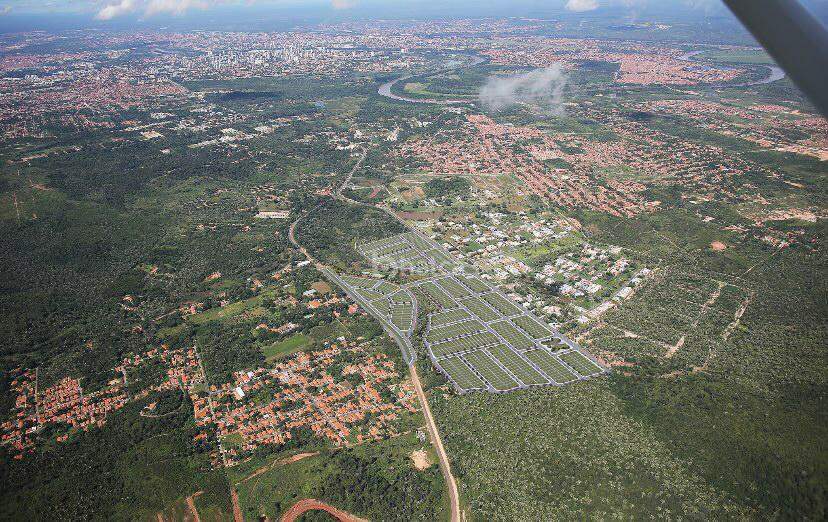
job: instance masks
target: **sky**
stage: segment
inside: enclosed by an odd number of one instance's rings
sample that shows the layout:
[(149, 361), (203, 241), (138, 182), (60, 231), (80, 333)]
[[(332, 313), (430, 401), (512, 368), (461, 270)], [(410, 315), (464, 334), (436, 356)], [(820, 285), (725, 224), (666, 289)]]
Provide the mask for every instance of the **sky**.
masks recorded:
[[(727, 15), (727, 11), (720, 0), (173, 0), (0, 0), (0, 17), (5, 17), (8, 26), (9, 18), (49, 20), (73, 20), (75, 24), (84, 21), (102, 26), (122, 26), (126, 24), (160, 24), (192, 19), (194, 24), (211, 17), (243, 20), (264, 14), (289, 18), (313, 20), (336, 18), (393, 18), (523, 16), (590, 16), (613, 15), (635, 19), (648, 16), (711, 17)], [(828, 0), (805, 0), (817, 13), (828, 15)]]
[(512, 0), (482, 0), (474, 2), (466, 0), (447, 0), (439, 3), (428, 0), (0, 0), (0, 11), (8, 14), (12, 13), (25, 14), (72, 13), (92, 15), (102, 20), (124, 17), (145, 18), (157, 16), (185, 16), (189, 13), (230, 8), (242, 12), (246, 10), (266, 8), (277, 9), (307, 8), (328, 9), (341, 11), (367, 9), (383, 11), (405, 11), (406, 7), (420, 9), (438, 4), (442, 7), (451, 9), (452, 5), (457, 8), (479, 9), (485, 11), (502, 7), (532, 8), (536, 9), (547, 8), (551, 11), (588, 12), (621, 5), (631, 8), (644, 8), (659, 4), (689, 5), (703, 9), (713, 9), (719, 5), (718, 0)]

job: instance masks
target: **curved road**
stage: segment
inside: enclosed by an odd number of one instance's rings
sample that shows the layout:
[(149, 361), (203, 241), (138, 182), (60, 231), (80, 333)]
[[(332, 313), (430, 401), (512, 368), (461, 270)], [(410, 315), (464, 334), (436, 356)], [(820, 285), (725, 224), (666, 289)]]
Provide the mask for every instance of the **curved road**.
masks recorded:
[(320, 510), (326, 512), (340, 522), (369, 522), (351, 514), (324, 503), (315, 499), (302, 499), (295, 504), (280, 518), (281, 522), (294, 522), (305, 513), (309, 511)]
[[(403, 354), (409, 353), (411, 356), (408, 361), (413, 384), (419, 400), (422, 406), (427, 428), (432, 444), (438, 456), (438, 462), (449, 492), (451, 515), (451, 522), (460, 522), (460, 514), (459, 493), (456, 482), (451, 472), (449, 460), (444, 448), (435, 422), (432, 415), (414, 363), (413, 349), (407, 348), (405, 343), (397, 336), (391, 335), (399, 345)], [(291, 223), (288, 236), (291, 244), (302, 252), (306, 259), (314, 263), (316, 267), (347, 292), (347, 287), (339, 282), (337, 274), (331, 269), (312, 257), (304, 246), (295, 239), (295, 232), (299, 221), (320, 207), (322, 202), (311, 209), (301, 214)], [(335, 198), (350, 203), (368, 206), (382, 210), (407, 226), (394, 212), (385, 207), (359, 202), (342, 195), (343, 189), (349, 185), (354, 174), (363, 164), (367, 156), (366, 149), (359, 160), (348, 173), (345, 180), (333, 193)]]

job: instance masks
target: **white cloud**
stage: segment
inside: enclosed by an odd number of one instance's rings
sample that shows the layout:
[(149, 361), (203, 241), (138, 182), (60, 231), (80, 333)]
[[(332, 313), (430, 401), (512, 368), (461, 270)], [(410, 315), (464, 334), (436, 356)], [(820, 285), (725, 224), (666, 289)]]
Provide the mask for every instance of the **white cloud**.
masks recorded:
[(209, 6), (205, 1), (201, 0), (150, 0), (145, 9), (145, 15), (149, 16), (160, 13), (167, 13), (179, 15), (191, 8), (205, 9)]
[[(640, 0), (567, 0), (565, 4), (565, 8), (570, 11), (577, 12), (585, 12), (595, 10), (602, 6), (623, 6), (632, 9), (646, 8), (653, 4), (658, 5), (660, 1)], [(721, 0), (677, 0), (675, 3), (697, 10), (702, 10), (706, 12), (710, 12), (721, 8), (722, 4)]]
[(569, 10), (575, 12), (581, 12), (596, 10), (599, 6), (598, 0), (567, 0), (565, 7)]
[(722, 7), (721, 1), (713, 0), (684, 0), (684, 4), (689, 7), (695, 10), (699, 10), (709, 14), (709, 13), (713, 12)]
[(97, 13), (96, 18), (100, 20), (109, 20), (134, 11), (136, 7), (134, 0), (121, 0), (119, 3), (107, 5)]
[(356, 6), (356, 0), (332, 0), (332, 7), (335, 9), (348, 9), (352, 8)]
[(98, 11), (96, 18), (100, 20), (108, 20), (137, 11), (142, 11), (144, 16), (150, 16), (162, 13), (177, 15), (182, 14), (190, 9), (206, 9), (212, 4), (217, 3), (216, 0), (120, 0), (119, 2), (107, 5)]
[(518, 104), (527, 105), (542, 112), (552, 114), (562, 114), (562, 94), (568, 78), (559, 63), (549, 67), (536, 69), (528, 72), (506, 76), (490, 76), (480, 92), (480, 100), (487, 109), (493, 111), (500, 111)]

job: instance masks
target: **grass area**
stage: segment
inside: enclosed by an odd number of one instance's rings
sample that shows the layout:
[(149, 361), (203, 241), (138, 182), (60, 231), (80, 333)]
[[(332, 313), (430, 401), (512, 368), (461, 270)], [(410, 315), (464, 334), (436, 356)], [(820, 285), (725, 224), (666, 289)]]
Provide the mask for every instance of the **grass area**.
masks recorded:
[(471, 97), (469, 93), (456, 92), (450, 89), (446, 92), (441, 92), (438, 90), (432, 90), (432, 83), (430, 82), (423, 83), (419, 82), (409, 82), (404, 85), (403, 90), (407, 95), (413, 95), (413, 97), (437, 99), (444, 98), (460, 98)]
[(227, 435), (222, 438), (222, 444), (226, 447), (241, 447), (244, 441), (242, 435), (238, 433), (232, 433)]
[(175, 520), (185, 520), (189, 513), (188, 507), (185, 499), (178, 499), (177, 501), (163, 510), (164, 519)]
[(189, 323), (198, 325), (214, 321), (228, 319), (242, 314), (246, 312), (261, 315), (264, 311), (260, 307), (265, 300), (274, 298), (275, 294), (275, 290), (264, 290), (259, 295), (243, 300), (228, 304), (223, 307), (217, 307), (198, 313), (189, 316), (185, 319)]
[(203, 500), (204, 495), (201, 495), (195, 498), (195, 504), (201, 520), (207, 522), (233, 522), (232, 510), (232, 506), (229, 506), (230, 509), (220, 507), (210, 504)]
[(278, 519), (281, 514), (293, 504), (299, 500), (310, 497), (313, 493), (319, 489), (323, 476), (321, 472), (324, 464), (327, 459), (326, 455), (317, 455), (287, 465), (276, 467), (251, 480), (241, 483), (238, 487), (239, 500), (246, 517), (257, 518), (262, 515), (266, 515), (272, 520)]
[(312, 342), (311, 338), (304, 334), (298, 333), (276, 343), (262, 347), (262, 352), (268, 363), (301, 350), (307, 346)]
[(172, 327), (166, 327), (159, 329), (156, 333), (156, 337), (163, 340), (171, 337), (175, 337), (181, 334), (187, 326), (183, 323)]
[(332, 288), (330, 284), (324, 281), (319, 281), (315, 282), (310, 286), (314, 289), (321, 294), (328, 294), (332, 292)]
[(431, 94), (426, 89), (426, 84), (417, 82), (409, 82), (404, 85), (404, 90), (409, 93), (425, 95)]

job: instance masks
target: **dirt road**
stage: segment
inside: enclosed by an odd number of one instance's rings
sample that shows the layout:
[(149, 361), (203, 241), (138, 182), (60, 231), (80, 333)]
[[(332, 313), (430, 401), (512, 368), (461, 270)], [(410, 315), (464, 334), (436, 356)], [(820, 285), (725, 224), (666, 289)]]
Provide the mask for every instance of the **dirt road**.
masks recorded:
[(195, 503), (195, 498), (196, 498), (203, 493), (203, 491), (199, 491), (194, 494), (187, 497), (186, 499), (186, 503), (190, 512), (193, 522), (201, 522), (200, 516), (197, 510)]
[(281, 522), (293, 522), (299, 518), (304, 512), (315, 510), (323, 510), (331, 515), (341, 522), (367, 522), (366, 520), (357, 517), (351, 514), (319, 501), (315, 499), (303, 499), (294, 504), (281, 518)]
[(230, 488), (233, 513), (234, 522), (244, 522), (244, 518), (242, 512), (236, 488), (232, 487)]
[(417, 372), (416, 368), (413, 364), (409, 366), (414, 386), (419, 400), (422, 406), (428, 430), (434, 447), (437, 453), (439, 461), (439, 465), (445, 480), (449, 493), (451, 508), (451, 522), (460, 522), (459, 494), (455, 479), (451, 473), (450, 464), (423, 390)]

